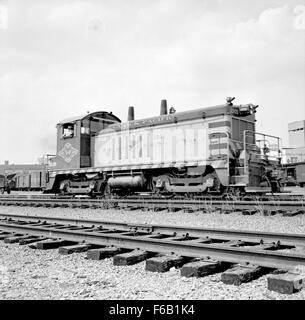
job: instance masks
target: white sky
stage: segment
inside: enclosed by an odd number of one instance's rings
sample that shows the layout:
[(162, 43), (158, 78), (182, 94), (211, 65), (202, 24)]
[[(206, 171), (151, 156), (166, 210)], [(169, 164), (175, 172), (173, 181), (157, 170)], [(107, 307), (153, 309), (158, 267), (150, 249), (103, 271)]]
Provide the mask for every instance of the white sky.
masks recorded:
[(236, 96), (235, 103), (259, 103), (257, 130), (282, 137), (286, 147), (288, 142), (288, 122), (305, 119), (305, 0), (130, 0), (52, 0), (0, 0), (0, 164), (7, 160), (14, 163), (33, 163), (45, 153), (54, 153), (56, 146), (56, 123), (66, 117), (99, 110), (111, 111), (122, 120), (126, 121), (128, 105), (134, 105), (136, 119), (159, 114), (160, 99), (168, 99), (168, 105), (180, 111), (224, 103), (227, 96)]

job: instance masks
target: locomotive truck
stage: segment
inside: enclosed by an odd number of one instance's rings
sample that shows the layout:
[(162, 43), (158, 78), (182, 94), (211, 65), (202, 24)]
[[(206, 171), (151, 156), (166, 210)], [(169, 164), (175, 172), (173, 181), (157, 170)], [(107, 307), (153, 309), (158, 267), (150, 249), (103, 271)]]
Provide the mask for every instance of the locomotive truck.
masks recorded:
[(210, 107), (178, 112), (172, 106), (168, 113), (166, 100), (162, 100), (160, 115), (142, 119), (134, 119), (134, 108), (129, 106), (128, 121), (124, 122), (110, 112), (100, 111), (62, 120), (57, 125), (57, 145), (56, 168), (48, 173), (46, 192), (57, 192), (73, 194), (108, 195), (113, 194), (122, 196), (137, 192), (147, 192), (159, 194), (178, 194), (195, 195), (207, 193), (229, 193), (238, 194), (248, 192), (280, 192), (279, 168), (281, 160), (280, 138), (256, 132), (256, 119), (257, 105), (249, 104), (233, 105), (234, 98), (228, 97), (225, 104)]

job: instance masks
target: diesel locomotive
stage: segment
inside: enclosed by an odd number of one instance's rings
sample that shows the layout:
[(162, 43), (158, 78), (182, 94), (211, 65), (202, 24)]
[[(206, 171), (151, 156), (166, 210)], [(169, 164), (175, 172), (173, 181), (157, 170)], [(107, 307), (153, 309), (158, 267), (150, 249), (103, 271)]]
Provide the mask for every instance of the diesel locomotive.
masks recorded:
[(134, 108), (129, 106), (128, 121), (123, 122), (111, 112), (100, 111), (62, 120), (57, 125), (57, 144), (56, 167), (47, 174), (46, 192), (56, 192), (72, 194), (107, 195), (115, 194), (122, 196), (137, 192), (146, 192), (160, 194), (198, 195), (208, 193), (222, 194), (227, 193), (238, 194), (248, 192), (280, 192), (279, 168), (281, 163), (281, 143), (280, 138), (256, 132), (256, 114), (258, 106), (251, 104), (233, 105), (234, 98), (228, 97), (226, 103), (216, 106), (179, 112), (172, 107), (168, 111), (166, 99), (161, 101), (160, 115), (142, 119), (134, 119)]

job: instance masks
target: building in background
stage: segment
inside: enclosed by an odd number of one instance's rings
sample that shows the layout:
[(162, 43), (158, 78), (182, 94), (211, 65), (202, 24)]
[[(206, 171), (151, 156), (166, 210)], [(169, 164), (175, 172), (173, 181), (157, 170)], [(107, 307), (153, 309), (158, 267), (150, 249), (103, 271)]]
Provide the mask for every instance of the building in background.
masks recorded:
[(304, 148), (305, 146), (305, 120), (301, 120), (303, 121), (296, 121), (288, 124), (289, 140), (289, 146), (292, 148)]
[(4, 175), (4, 174), (8, 175), (9, 174), (17, 173), (21, 173), (38, 170), (39, 171), (47, 170), (51, 167), (55, 167), (56, 163), (55, 161), (57, 156), (49, 154), (47, 154), (43, 156), (44, 157), (38, 159), (38, 163), (36, 164), (10, 164), (8, 160), (5, 161), (4, 164), (0, 164), (0, 174)]
[(10, 164), (8, 160), (7, 160), (3, 163), (5, 164), (0, 164), (0, 174), (8, 174), (22, 172), (32, 170), (41, 170), (43, 169), (43, 165), (41, 164)]
[(305, 162), (305, 120), (300, 120), (302, 121), (296, 121), (288, 124), (289, 143), (289, 147), (287, 148), (283, 148), (283, 163), (292, 163)]

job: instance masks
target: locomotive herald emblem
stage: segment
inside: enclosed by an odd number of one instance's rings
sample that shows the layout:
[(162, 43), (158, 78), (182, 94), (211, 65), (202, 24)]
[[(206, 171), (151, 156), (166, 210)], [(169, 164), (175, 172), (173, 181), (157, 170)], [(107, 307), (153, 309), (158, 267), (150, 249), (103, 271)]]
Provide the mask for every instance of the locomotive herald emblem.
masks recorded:
[(63, 158), (65, 162), (70, 163), (74, 157), (79, 151), (73, 147), (70, 143), (66, 143), (64, 147), (58, 152), (59, 156)]

